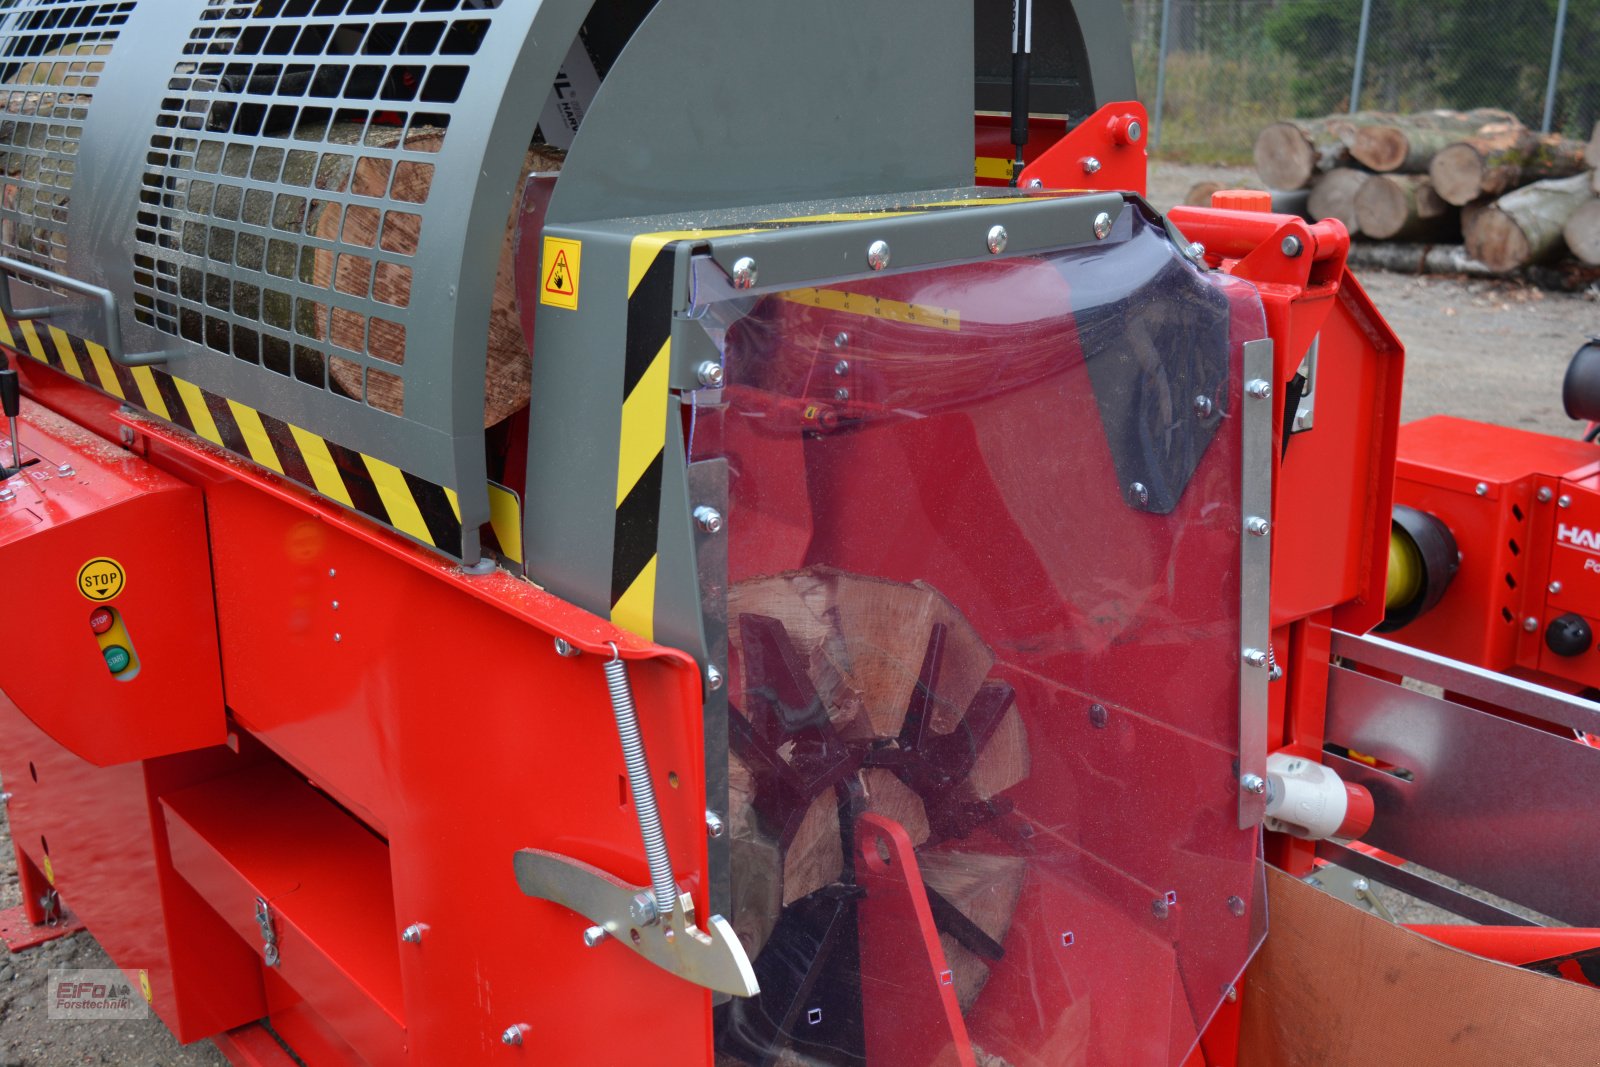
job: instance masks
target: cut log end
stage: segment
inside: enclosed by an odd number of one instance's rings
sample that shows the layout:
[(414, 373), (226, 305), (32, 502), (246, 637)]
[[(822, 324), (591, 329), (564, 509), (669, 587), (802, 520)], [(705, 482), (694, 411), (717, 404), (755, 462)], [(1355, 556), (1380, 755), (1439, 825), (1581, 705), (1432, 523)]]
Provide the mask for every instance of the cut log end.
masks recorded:
[(1470, 203), (1480, 195), (1484, 179), (1483, 157), (1470, 144), (1460, 143), (1441, 149), (1434, 157), (1429, 172), (1435, 190), (1446, 202), (1460, 206)]
[(1403, 130), (1395, 126), (1375, 125), (1360, 128), (1356, 132), (1351, 150), (1352, 158), (1374, 171), (1385, 172), (1396, 170), (1404, 164), (1409, 151), (1408, 138)]
[(1352, 234), (1360, 232), (1355, 206), (1356, 197), (1361, 187), (1371, 176), (1367, 172), (1351, 168), (1336, 168), (1321, 176), (1312, 188), (1308, 203), (1308, 210), (1312, 218), (1318, 221), (1329, 218), (1335, 218), (1342, 222)]
[(1378, 239), (1440, 238), (1453, 229), (1455, 209), (1440, 199), (1427, 178), (1413, 175), (1374, 175), (1361, 185), (1356, 194), (1354, 208), (1360, 233)]
[(1465, 236), (1468, 253), (1492, 269), (1503, 271), (1548, 261), (1557, 257), (1564, 247), (1563, 232), (1567, 223), (1583, 204), (1593, 199), (1588, 176), (1582, 174), (1537, 182), (1507, 194), (1471, 218), (1466, 225)]
[(1257, 172), (1270, 189), (1297, 189), (1309, 184), (1316, 171), (1317, 151), (1301, 127), (1292, 123), (1274, 123), (1264, 128), (1258, 136), (1254, 148), (1254, 159)]
[(1513, 218), (1496, 207), (1490, 207), (1477, 215), (1467, 235), (1467, 252), (1494, 271), (1509, 271), (1531, 262), (1533, 249), (1527, 237)]

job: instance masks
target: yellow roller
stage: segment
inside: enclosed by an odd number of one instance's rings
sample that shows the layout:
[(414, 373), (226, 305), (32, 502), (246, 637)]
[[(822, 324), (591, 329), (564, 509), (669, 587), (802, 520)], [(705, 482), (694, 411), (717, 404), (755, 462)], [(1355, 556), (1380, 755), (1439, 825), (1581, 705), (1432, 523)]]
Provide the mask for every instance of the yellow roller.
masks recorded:
[(1421, 554), (1413, 540), (1399, 526), (1392, 526), (1388, 549), (1388, 565), (1385, 601), (1385, 610), (1391, 610), (1409, 603), (1420, 594), (1425, 575)]

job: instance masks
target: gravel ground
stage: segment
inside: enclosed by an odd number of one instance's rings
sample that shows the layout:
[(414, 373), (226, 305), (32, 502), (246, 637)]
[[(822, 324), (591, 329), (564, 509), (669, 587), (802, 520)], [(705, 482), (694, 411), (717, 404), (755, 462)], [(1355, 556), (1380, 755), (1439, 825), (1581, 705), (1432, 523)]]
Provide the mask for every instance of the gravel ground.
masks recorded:
[[(225, 1067), (227, 1060), (208, 1042), (182, 1047), (153, 1014), (141, 1020), (87, 1021), (50, 1020), (47, 1016), (47, 982), (52, 970), (113, 969), (107, 954), (87, 932), (80, 932), (10, 956), (0, 945), (0, 1067), (58, 1067), (106, 1064), (122, 1067)], [(21, 903), (8, 821), (0, 831), (0, 911)]]
[[(1403, 416), (1407, 421), (1440, 412), (1562, 435), (1572, 435), (1577, 427), (1561, 413), (1559, 389), (1568, 358), (1590, 332), (1600, 332), (1600, 304), (1593, 294), (1548, 293), (1519, 284), (1376, 273), (1362, 275), (1362, 282), (1408, 349)], [(13, 957), (0, 954), (0, 1067), (82, 1064), (114, 1064), (132, 1067), (211, 1067), (227, 1063), (209, 1043), (181, 1048), (154, 1016), (141, 1021), (65, 1022), (46, 1019), (45, 983), (52, 968), (110, 968), (110, 960), (86, 932)], [(1257, 186), (1250, 171), (1211, 167), (1153, 165), (1149, 200), (1163, 210), (1178, 202), (1193, 183), (1213, 178), (1238, 186)], [(0, 832), (0, 910), (15, 905), (19, 898), (8, 828)], [(1386, 895), (1391, 908), (1407, 921), (1442, 921), (1438, 913)]]

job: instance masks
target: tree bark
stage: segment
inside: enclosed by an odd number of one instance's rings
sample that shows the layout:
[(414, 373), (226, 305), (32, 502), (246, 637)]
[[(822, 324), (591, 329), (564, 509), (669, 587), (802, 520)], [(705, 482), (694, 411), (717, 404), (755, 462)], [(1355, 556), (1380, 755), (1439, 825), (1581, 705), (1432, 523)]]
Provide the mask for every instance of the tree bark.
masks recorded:
[(1382, 240), (1440, 239), (1448, 236), (1458, 226), (1458, 210), (1443, 201), (1432, 188), (1428, 177), (1420, 175), (1389, 174), (1372, 176), (1360, 186), (1353, 203), (1360, 234)]
[(1583, 262), (1590, 265), (1600, 265), (1600, 199), (1591, 199), (1581, 205), (1575, 213), (1568, 219), (1563, 232), (1565, 242), (1574, 255)]
[(1542, 135), (1524, 128), (1507, 124), (1490, 128), (1479, 135), (1447, 146), (1435, 154), (1428, 171), (1436, 191), (1449, 203), (1463, 205), (1484, 196), (1497, 196), (1535, 180), (1574, 175), (1585, 169), (1585, 144), (1553, 134)]
[(1503, 274), (1470, 257), (1462, 245), (1394, 242), (1382, 243), (1352, 243), (1348, 259), (1349, 266), (1362, 270), (1381, 270), (1410, 274), (1459, 274), (1484, 277), (1497, 277)]
[(1439, 150), (1468, 136), (1478, 135), (1488, 126), (1499, 124), (1514, 124), (1518, 121), (1511, 113), (1494, 109), (1479, 109), (1467, 112), (1438, 110), (1397, 117), (1390, 123), (1374, 123), (1357, 128), (1350, 152), (1355, 161), (1377, 172), (1426, 173), (1433, 155)]
[(1254, 146), (1254, 160), (1258, 174), (1269, 189), (1294, 190), (1310, 186), (1315, 176), (1350, 163), (1350, 146), (1360, 125), (1386, 117), (1375, 113), (1360, 113), (1312, 120), (1292, 120), (1270, 124), (1260, 132)]
[[(1506, 272), (1496, 271), (1468, 255), (1463, 245), (1439, 245), (1392, 242), (1356, 242), (1351, 245), (1348, 260), (1349, 267), (1359, 271), (1383, 270), (1406, 274), (1463, 275), (1479, 277), (1507, 277)], [(1531, 283), (1545, 289), (1567, 292), (1581, 292), (1600, 282), (1600, 266), (1592, 266), (1572, 261), (1561, 261), (1551, 266), (1531, 265), (1519, 274)]]
[(1474, 216), (1465, 232), (1467, 253), (1492, 269), (1504, 271), (1554, 259), (1564, 248), (1562, 232), (1568, 220), (1593, 194), (1588, 176), (1580, 175), (1537, 182), (1504, 195), (1491, 206)]
[(1351, 168), (1338, 168), (1320, 176), (1312, 188), (1308, 203), (1308, 210), (1311, 217), (1318, 221), (1329, 218), (1338, 218), (1353, 235), (1360, 231), (1355, 209), (1355, 199), (1362, 185), (1372, 176), (1366, 172)]

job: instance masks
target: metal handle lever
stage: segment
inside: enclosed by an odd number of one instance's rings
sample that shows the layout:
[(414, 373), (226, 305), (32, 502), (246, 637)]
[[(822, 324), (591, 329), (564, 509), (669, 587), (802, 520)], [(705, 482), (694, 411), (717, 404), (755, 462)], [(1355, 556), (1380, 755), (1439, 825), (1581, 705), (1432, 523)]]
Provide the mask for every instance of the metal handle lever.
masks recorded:
[(50, 306), (18, 311), (12, 305), (9, 283), (13, 276), (54, 286), (98, 300), (101, 306), (104, 334), (103, 347), (112, 361), (128, 367), (148, 366), (166, 362), (170, 353), (160, 352), (129, 355), (124, 350), (118, 302), (114, 293), (107, 288), (78, 280), (63, 274), (9, 257), (0, 257), (0, 311), (13, 320), (45, 319), (70, 310), (70, 305)]
[(635, 920), (636, 901), (649, 895), (641, 889), (577, 859), (542, 850), (524, 849), (514, 853), (514, 875), (524, 895), (557, 903), (585, 917), (608, 937), (592, 929), (584, 935), (591, 948), (613, 940), (662, 968), (698, 986), (737, 996), (750, 997), (759, 994), (759, 984), (746, 951), (726, 919), (719, 915), (710, 916), (703, 931), (696, 925), (693, 901), (688, 894), (681, 894), (658, 927), (641, 929)]
[(680, 892), (673, 875), (625, 663), (612, 645), (613, 657), (603, 666), (652, 882), (649, 892), (579, 860), (542, 850), (524, 849), (514, 855), (514, 872), (519, 888), (526, 895), (560, 904), (586, 917), (595, 925), (585, 932), (585, 942), (593, 947), (614, 939), (664, 969), (704, 988), (745, 997), (754, 996), (760, 990), (749, 957), (725, 917), (710, 915), (703, 931), (696, 925), (693, 898)]

